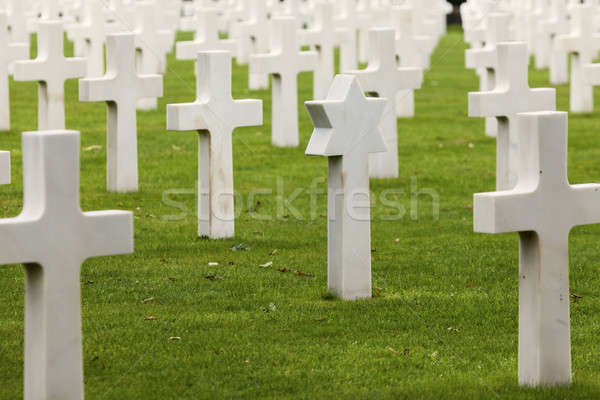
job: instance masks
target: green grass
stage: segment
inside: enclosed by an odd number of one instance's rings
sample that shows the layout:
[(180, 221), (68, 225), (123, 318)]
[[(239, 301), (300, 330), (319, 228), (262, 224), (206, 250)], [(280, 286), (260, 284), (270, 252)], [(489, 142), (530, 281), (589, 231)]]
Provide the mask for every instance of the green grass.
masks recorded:
[[(478, 89), (476, 74), (464, 68), (464, 46), (460, 32), (453, 31), (440, 43), (422, 89), (416, 95), (417, 117), (399, 122), (400, 178), (371, 181), (375, 196), (390, 188), (405, 190), (396, 200), (408, 213), (401, 221), (384, 220), (393, 211), (379, 200), (374, 204), (372, 228), (374, 299), (343, 303), (327, 293), (327, 249), (326, 196), (316, 196), (315, 218), (309, 218), (312, 200), (308, 190), (314, 179), (320, 178), (317, 189), (326, 190), (327, 159), (303, 156), (313, 126), (300, 102), (301, 147), (290, 149), (273, 148), (270, 143), (270, 91), (247, 92), (247, 67), (234, 66), (234, 95), (238, 98), (263, 98), (266, 125), (234, 132), (235, 187), (244, 200), (237, 202), (236, 239), (216, 241), (197, 238), (193, 195), (196, 179), (197, 138), (193, 132), (166, 132), (165, 104), (191, 101), (196, 91), (191, 62), (178, 62), (170, 55), (164, 93), (157, 111), (138, 113), (140, 192), (129, 195), (105, 192), (105, 104), (77, 102), (76, 81), (67, 82), (67, 127), (82, 131), (81, 192), (83, 210), (126, 209), (135, 212), (135, 255), (88, 260), (82, 267), (82, 298), (85, 390), (87, 399), (341, 398), (450, 399), (591, 399), (600, 397), (600, 363), (598, 339), (600, 332), (599, 226), (577, 228), (570, 237), (571, 291), (584, 297), (572, 303), (572, 344), (574, 380), (572, 387), (537, 390), (517, 386), (517, 235), (475, 235), (472, 228), (472, 194), (495, 189), (495, 141), (483, 135), (483, 120), (467, 118), (467, 92)], [(19, 266), (3, 266), (0, 275), (0, 399), (22, 398), (24, 270)], [(20, 131), (36, 129), (36, 84), (11, 82), (12, 131), (1, 134), (0, 149), (12, 150), (13, 185), (0, 187), (2, 218), (18, 215), (22, 202)], [(570, 117), (569, 178), (573, 184), (600, 180), (599, 117), (598, 113)], [(433, 219), (431, 199), (421, 195), (416, 218), (410, 218), (410, 177), (417, 177), (419, 188), (434, 188), (440, 196), (440, 220)], [(186, 218), (173, 222), (163, 218), (182, 211), (163, 202), (164, 191), (184, 188), (189, 194), (168, 195), (188, 209)], [(294, 209), (278, 210), (278, 181), (282, 198), (306, 187), (291, 204), (305, 219), (296, 219)], [(312, 91), (310, 74), (300, 76), (300, 100), (310, 100)], [(531, 86), (548, 87), (548, 71), (531, 71)], [(558, 87), (559, 110), (568, 108), (568, 87)], [(273, 194), (259, 196), (248, 205), (248, 194), (257, 189), (271, 189)], [(312, 277), (279, 272), (283, 268), (311, 273)], [(249, 250), (233, 252), (230, 247), (244, 242)], [(273, 217), (271, 221), (256, 220), (256, 213)], [(102, 150), (83, 150), (94, 145), (102, 145)], [(272, 260), (271, 268), (258, 266)]]

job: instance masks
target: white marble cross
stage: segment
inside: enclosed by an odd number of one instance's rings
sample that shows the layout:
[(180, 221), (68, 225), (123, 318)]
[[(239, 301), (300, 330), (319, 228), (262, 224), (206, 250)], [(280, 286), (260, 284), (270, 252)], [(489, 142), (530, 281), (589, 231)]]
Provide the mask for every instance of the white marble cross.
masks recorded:
[(41, 0), (39, 4), (40, 8), (40, 20), (49, 20), (56, 21), (61, 19), (61, 11), (60, 7), (59, 0)]
[(306, 102), (306, 106), (315, 127), (306, 151), (307, 155), (328, 157), (329, 167), (328, 190), (328, 283), (329, 289), (345, 300), (350, 300), (371, 297), (371, 263), (369, 173), (369, 154), (387, 151), (379, 130), (379, 123), (385, 107), (385, 100), (377, 98), (366, 98), (356, 78), (351, 75), (337, 75), (325, 100)]
[(235, 232), (234, 227), (234, 202), (232, 136), (234, 128), (263, 125), (262, 100), (233, 100), (231, 87), (232, 75), (232, 62), (230, 53), (226, 51), (200, 52), (197, 56), (196, 70), (197, 88), (197, 98), (195, 102), (183, 104), (172, 104), (167, 106), (167, 129), (181, 131), (198, 131), (198, 235), (215, 239), (233, 237)]
[(137, 75), (135, 68), (135, 38), (133, 33), (108, 34), (106, 47), (107, 67), (106, 76), (99, 78), (79, 80), (79, 95), (80, 101), (106, 101), (107, 105), (107, 189), (112, 192), (134, 192), (138, 190), (136, 101), (142, 98), (161, 97), (163, 92), (161, 75)]
[(355, 0), (338, 0), (338, 8), (340, 11), (338, 15), (334, 18), (334, 23), (337, 28), (349, 32), (349, 35), (345, 35), (344, 39), (340, 46), (340, 70), (344, 71), (346, 70), (355, 69), (357, 66), (357, 42), (356, 33), (359, 27), (359, 23), (357, 15), (356, 4)]
[(104, 72), (104, 45), (106, 37), (105, 24), (105, 19), (102, 4), (99, 0), (86, 0), (84, 7), (84, 14), (82, 22), (67, 27), (68, 37), (75, 42), (80, 41), (83, 45), (81, 56), (87, 59), (87, 71), (86, 78), (93, 78), (102, 76)]
[[(163, 73), (166, 68), (166, 55), (172, 46), (172, 32), (158, 29), (157, 14), (154, 2), (145, 2), (136, 2), (136, 26), (135, 30), (136, 38), (136, 47), (139, 51), (136, 61), (137, 69), (138, 73), (148, 75)], [(157, 97), (142, 98), (138, 100), (137, 107), (140, 110), (153, 110), (157, 108)]]
[(22, 136), (24, 188), (23, 212), (16, 218), (0, 219), (0, 241), (3, 245), (0, 254), (0, 265), (23, 263), (26, 274), (25, 301), (25, 399), (83, 399), (83, 378), (80, 301), (80, 265), (88, 258), (129, 253), (133, 253), (133, 213), (122, 211), (81, 212), (79, 199), (80, 143), (79, 131), (59, 131), (25, 132)]
[(296, 30), (296, 20), (292, 17), (275, 17), (272, 22), (270, 53), (251, 55), (249, 64), (251, 73), (267, 73), (273, 75), (272, 84), (272, 144), (279, 147), (294, 147), (299, 145), (298, 122), (298, 101), (297, 74), (302, 71), (314, 71), (318, 61), (318, 54), (313, 51), (301, 51), (297, 41)]
[(585, 5), (579, 4), (571, 7), (571, 33), (567, 35), (560, 35), (555, 38), (557, 49), (571, 53), (570, 103), (570, 111), (576, 113), (592, 112), (594, 107), (593, 87), (585, 82), (583, 76), (583, 70), (584, 66), (593, 62), (596, 58), (600, 49), (600, 34), (596, 32), (594, 21), (595, 9), (592, 5)]
[(131, 32), (135, 31), (136, 19), (135, 15), (136, 13), (136, 4), (133, 2), (128, 2), (124, 0), (111, 0), (106, 10), (107, 28), (106, 26), (107, 31), (112, 33), (125, 32)]
[(67, 79), (83, 77), (86, 72), (86, 60), (81, 58), (65, 58), (63, 54), (63, 23), (56, 21), (39, 21), (38, 26), (38, 54), (36, 60), (18, 61), (14, 63), (14, 81), (38, 81), (38, 130), (65, 129), (64, 90), (64, 84)]
[(6, 151), (0, 151), (0, 185), (6, 185), (11, 183), (11, 171), (10, 152)]
[(376, 178), (397, 178), (399, 173), (398, 150), (398, 138), (395, 102), (397, 93), (409, 89), (420, 89), (423, 79), (423, 70), (419, 68), (398, 68), (395, 53), (395, 31), (391, 28), (374, 28), (369, 31), (369, 63), (367, 69), (346, 72), (357, 76), (360, 85), (364, 91), (374, 93), (379, 97), (386, 99), (386, 106), (380, 124), (380, 128), (387, 150), (386, 152), (371, 155), (370, 164), (370, 176)]
[(192, 41), (184, 41), (176, 43), (176, 58), (180, 60), (195, 60), (198, 52), (205, 51), (220, 50), (224, 50), (232, 52), (236, 52), (236, 42), (231, 39), (220, 39), (218, 27), (218, 10), (213, 8), (203, 8), (196, 10), (197, 27), (194, 40)]
[(315, 6), (315, 21), (311, 29), (299, 30), (299, 40), (300, 44), (314, 46), (319, 56), (317, 67), (314, 72), (313, 95), (314, 99), (322, 99), (326, 96), (335, 74), (334, 56), (334, 52), (337, 45), (345, 40), (344, 37), (351, 34), (350, 30), (340, 29), (336, 29), (332, 23), (333, 15), (333, 4), (328, 2), (320, 1)]
[(474, 228), (476, 232), (489, 233), (518, 232), (520, 237), (519, 254), (519, 384), (532, 386), (566, 384), (571, 382), (569, 262), (568, 242), (571, 229), (577, 226), (600, 223), (600, 184), (569, 185), (567, 174), (567, 152), (568, 118), (566, 113), (547, 112), (541, 113), (522, 114), (517, 117), (520, 144), (519, 183), (513, 190), (474, 195)]
[(0, 130), (6, 131), (10, 130), (10, 112), (9, 79), (9, 68), (16, 60), (25, 60), (29, 58), (29, 47), (28, 43), (20, 43), (10, 44), (9, 41), (7, 27), (7, 17), (5, 12), (0, 12)]
[(372, 28), (377, 26), (377, 19), (372, 10), (370, 0), (359, 0), (356, 4), (356, 9), (359, 35), (358, 36), (358, 59), (360, 63), (364, 63), (368, 62), (368, 31)]
[[(399, 59), (399, 65), (402, 67), (413, 67), (427, 69), (430, 67), (430, 57), (436, 45), (436, 39), (432, 36), (419, 36), (415, 35), (413, 13), (410, 7), (402, 6), (404, 7), (393, 7), (391, 11), (391, 17), (394, 22), (396, 33), (396, 54)], [(414, 102), (414, 90), (401, 90), (396, 96), (396, 115), (399, 117), (413, 117), (415, 112)]]
[(567, 34), (569, 31), (569, 17), (567, 9), (567, 5), (564, 0), (551, 0), (550, 9), (550, 17), (540, 23), (540, 29), (549, 34), (551, 39), (549, 54), (550, 83), (556, 85), (561, 84), (565, 84), (569, 82), (569, 60), (568, 53), (557, 48), (556, 43), (556, 37), (562, 34)]
[[(484, 91), (493, 90), (496, 84), (497, 52), (496, 45), (501, 42), (512, 41), (512, 35), (509, 29), (511, 17), (508, 13), (493, 13), (488, 16), (486, 34), (486, 44), (483, 48), (475, 49), (468, 49), (466, 52), (466, 67), (480, 71), (480, 91)], [(498, 129), (496, 118), (486, 118), (485, 127), (485, 134), (493, 138), (497, 135)]]
[(583, 67), (583, 77), (584, 83), (593, 86), (600, 86), (600, 64), (596, 63), (597, 64), (589, 64)]
[(10, 34), (10, 41), (13, 43), (21, 43), (29, 45), (30, 38), (27, 27), (28, 19), (26, 14), (28, 3), (21, 0), (9, 0), (6, 4), (6, 9)]
[(518, 139), (516, 127), (514, 120), (516, 114), (524, 112), (549, 111), (556, 111), (556, 89), (530, 89), (528, 82), (529, 53), (525, 42), (498, 43), (497, 46), (496, 84), (494, 90), (485, 92), (469, 93), (469, 117), (496, 117), (498, 121), (496, 173), (497, 190), (507, 190), (513, 188), (517, 182), (518, 174)]
[[(236, 60), (238, 64), (248, 64), (250, 54), (265, 53), (269, 52), (269, 22), (267, 16), (266, 4), (264, 0), (249, 0), (249, 19), (236, 25), (237, 34), (236, 38), (237, 48), (237, 55)], [(267, 89), (269, 86), (269, 79), (268, 74), (255, 74), (249, 73), (249, 90)]]

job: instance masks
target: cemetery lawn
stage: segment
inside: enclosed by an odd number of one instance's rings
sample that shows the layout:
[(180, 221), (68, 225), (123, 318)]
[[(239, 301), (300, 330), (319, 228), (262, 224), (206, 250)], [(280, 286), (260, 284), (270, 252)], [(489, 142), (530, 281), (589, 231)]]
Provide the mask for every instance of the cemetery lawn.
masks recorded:
[[(247, 66), (234, 66), (234, 97), (264, 99), (265, 126), (234, 131), (235, 188), (238, 193), (236, 239), (213, 241), (196, 237), (194, 189), (197, 175), (197, 134), (165, 131), (165, 104), (192, 101), (196, 95), (192, 61), (176, 61), (171, 54), (158, 111), (138, 113), (140, 193), (124, 194), (106, 193), (105, 104), (77, 102), (77, 82), (67, 82), (67, 128), (81, 130), (81, 202), (83, 210), (121, 209), (134, 211), (136, 254), (87, 260), (81, 274), (85, 391), (87, 400), (256, 398), (447, 399), (585, 399), (600, 398), (600, 226), (582, 227), (571, 232), (570, 248), (573, 384), (570, 388), (528, 389), (517, 386), (518, 235), (486, 235), (472, 233), (472, 194), (495, 189), (495, 140), (483, 135), (483, 120), (467, 118), (467, 93), (479, 87), (475, 73), (464, 68), (464, 45), (461, 32), (452, 29), (437, 49), (416, 100), (417, 117), (399, 122), (400, 178), (392, 180), (372, 180), (372, 256), (374, 299), (343, 303), (327, 293), (327, 159), (303, 155), (313, 127), (301, 102), (301, 146), (290, 149), (275, 148), (270, 145), (271, 91), (247, 92)], [(2, 265), (0, 275), (0, 400), (23, 397), (23, 267)], [(37, 129), (36, 84), (11, 82), (12, 131), (0, 135), (0, 149), (12, 151), (13, 184), (0, 187), (1, 217), (17, 216), (22, 205), (21, 131)], [(569, 176), (571, 183), (600, 182), (600, 113), (570, 117)], [(434, 218), (432, 197), (424, 191), (411, 206), (411, 181), (419, 190), (432, 189), (439, 195), (439, 219)], [(531, 70), (530, 82), (534, 87), (548, 87), (548, 72)], [(300, 75), (300, 100), (312, 97), (311, 76)], [(558, 109), (568, 110), (568, 86), (558, 87)], [(405, 211), (404, 218), (392, 220), (399, 210)], [(395, 188), (396, 195), (383, 192)]]

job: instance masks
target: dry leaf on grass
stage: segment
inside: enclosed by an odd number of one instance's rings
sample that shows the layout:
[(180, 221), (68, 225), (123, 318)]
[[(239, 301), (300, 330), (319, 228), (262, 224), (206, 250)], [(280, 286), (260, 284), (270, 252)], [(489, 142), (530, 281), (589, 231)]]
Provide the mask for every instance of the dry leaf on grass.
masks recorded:
[(281, 268), (277, 271), (284, 273), (292, 273), (298, 276), (307, 277), (312, 277), (315, 276), (311, 273), (304, 272), (299, 270), (294, 270), (285, 268)]
[(93, 145), (91, 146), (85, 147), (84, 150), (85, 151), (102, 150), (103, 147), (100, 145)]

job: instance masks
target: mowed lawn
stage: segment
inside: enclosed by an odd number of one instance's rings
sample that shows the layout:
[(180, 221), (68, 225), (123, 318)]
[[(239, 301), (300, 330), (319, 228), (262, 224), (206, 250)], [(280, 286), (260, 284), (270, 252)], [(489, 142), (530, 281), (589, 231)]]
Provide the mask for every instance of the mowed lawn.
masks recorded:
[[(264, 126), (235, 130), (233, 142), (237, 217), (235, 240), (209, 240), (196, 237), (195, 192), (197, 177), (197, 135), (193, 132), (166, 132), (166, 104), (192, 101), (196, 95), (193, 63), (169, 56), (164, 95), (156, 112), (138, 112), (140, 193), (116, 194), (106, 192), (105, 104), (78, 102), (76, 81), (68, 81), (66, 95), (67, 128), (81, 131), (81, 201), (83, 210), (123, 209), (135, 212), (135, 255), (89, 259), (81, 268), (85, 393), (87, 399), (213, 399), (217, 398), (490, 399), (591, 399), (600, 397), (600, 226), (575, 228), (570, 239), (571, 292), (582, 297), (571, 301), (573, 386), (538, 391), (517, 386), (518, 236), (473, 234), (472, 194), (495, 189), (495, 139), (484, 137), (482, 120), (467, 118), (467, 93), (479, 87), (475, 73), (464, 68), (464, 45), (460, 31), (452, 30), (439, 45), (416, 99), (416, 118), (398, 121), (400, 177), (392, 180), (372, 180), (372, 259), (374, 299), (344, 303), (327, 293), (327, 159), (303, 155), (313, 127), (302, 103), (312, 97), (311, 74), (300, 75), (300, 147), (283, 149), (270, 146), (271, 91), (247, 91), (247, 66), (234, 66), (234, 97), (264, 99)], [(0, 399), (22, 399), (23, 373), (24, 270), (21, 266), (0, 267)], [(23, 203), (20, 132), (37, 128), (37, 85), (11, 82), (12, 131), (1, 134), (0, 149), (12, 151), (13, 184), (0, 187), (1, 217), (17, 216)], [(600, 113), (570, 117), (569, 176), (571, 183), (600, 182)], [(531, 71), (530, 82), (535, 87), (548, 87), (548, 71)], [(568, 86), (558, 87), (560, 110), (568, 108)], [(433, 191), (439, 196), (439, 219), (434, 214)], [(68, 252), (70, 243), (55, 251)]]

